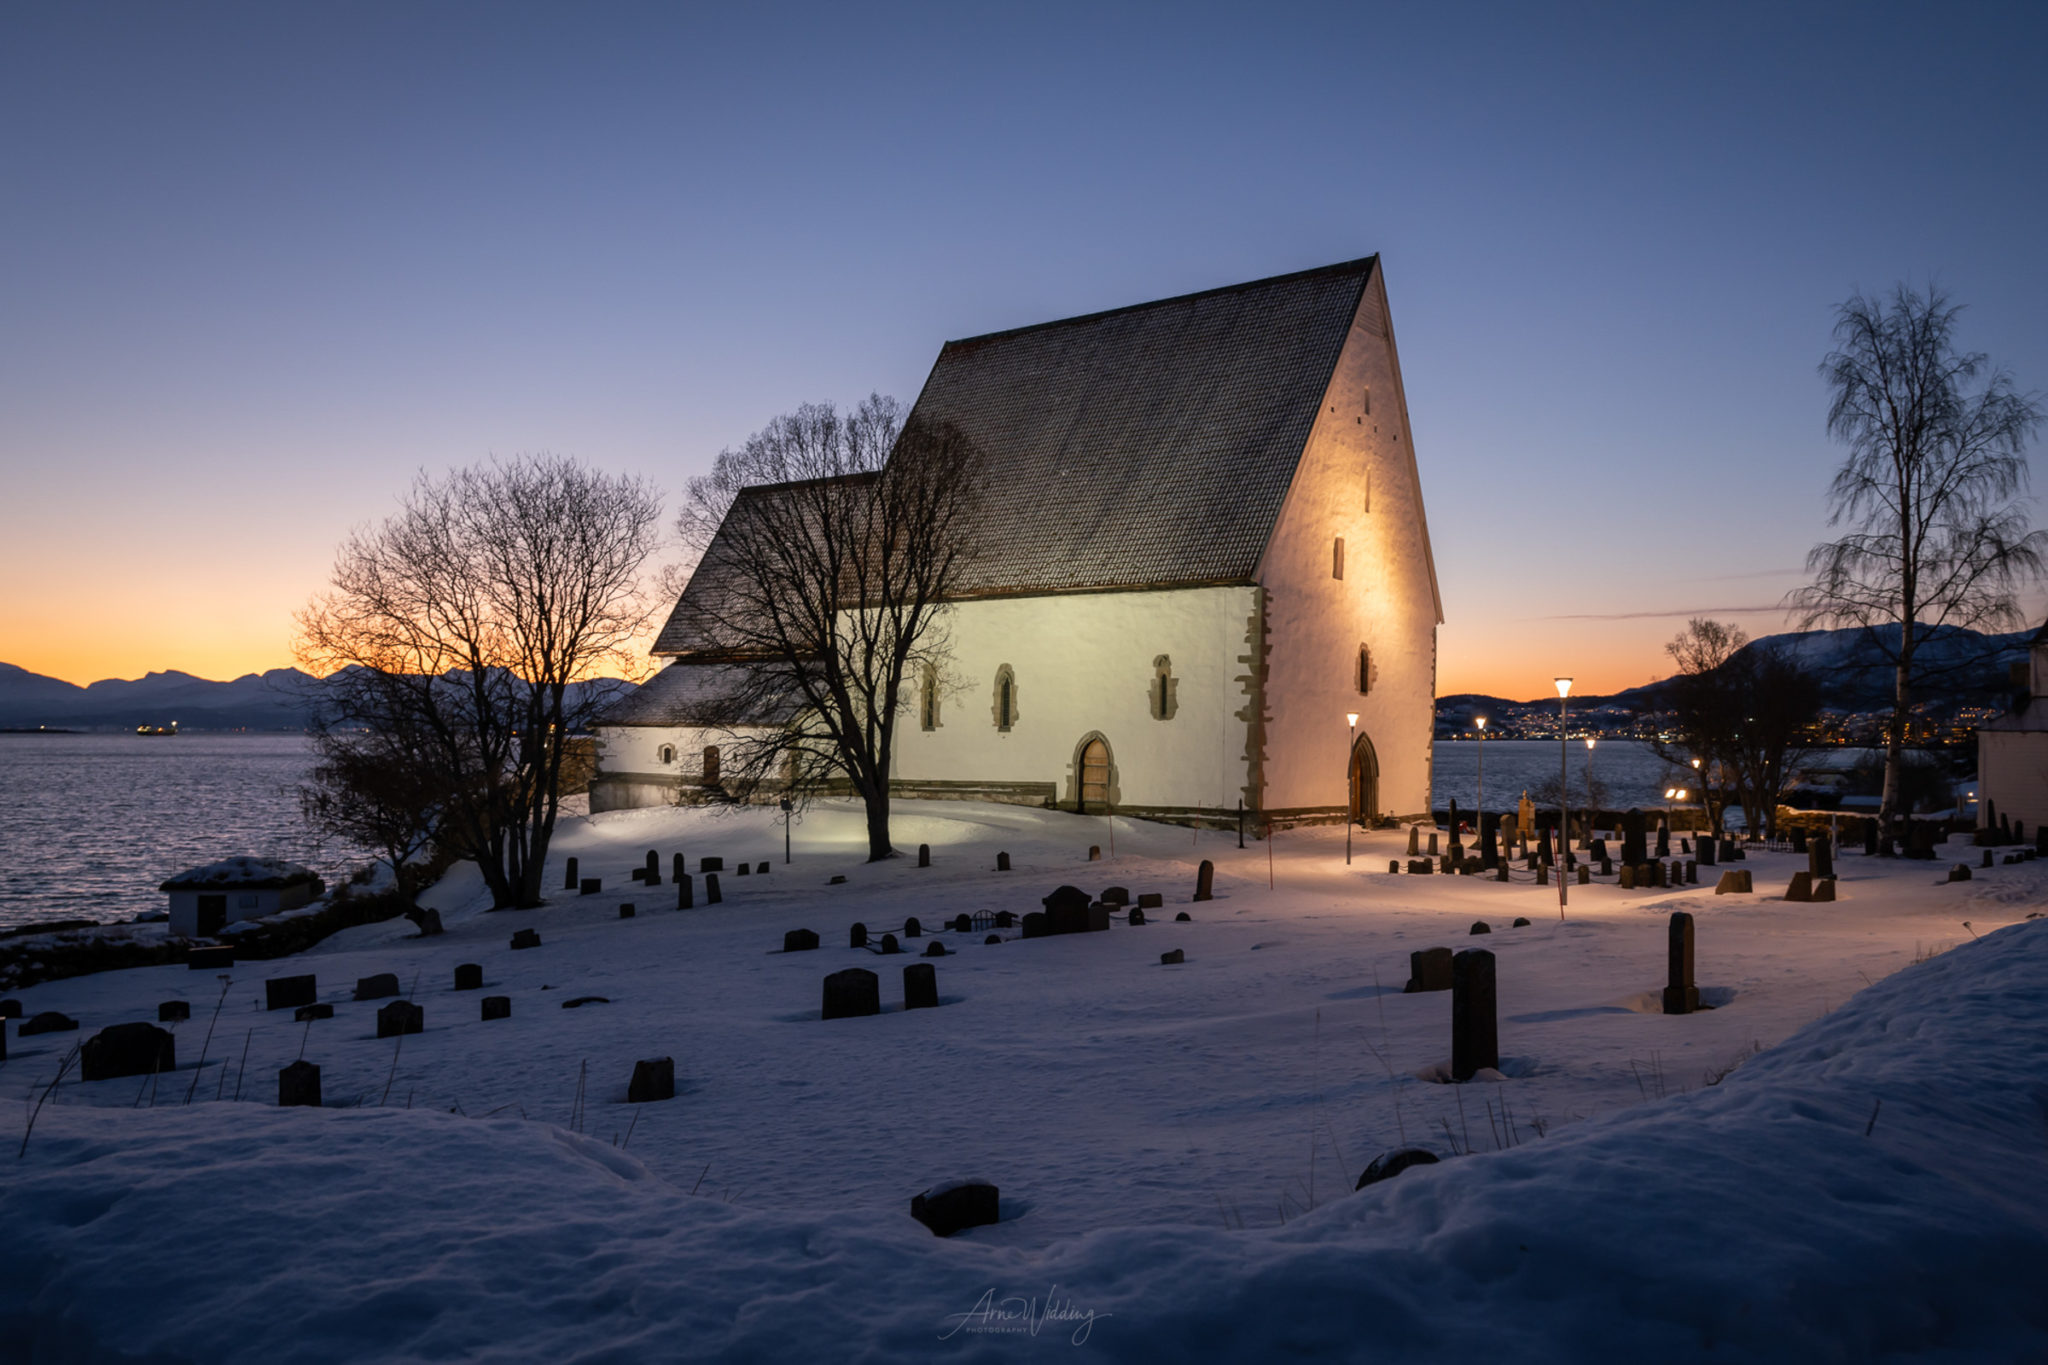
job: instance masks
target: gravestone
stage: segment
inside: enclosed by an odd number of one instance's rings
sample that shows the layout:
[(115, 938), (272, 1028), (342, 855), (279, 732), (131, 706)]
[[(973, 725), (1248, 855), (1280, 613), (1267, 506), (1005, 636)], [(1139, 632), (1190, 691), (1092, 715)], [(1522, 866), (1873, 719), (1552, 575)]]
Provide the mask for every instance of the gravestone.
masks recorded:
[(1495, 865), (1495, 880), (1504, 883), (1510, 881), (1510, 865), (1503, 859)]
[(876, 973), (853, 967), (830, 975), (824, 978), (822, 1020), (880, 1014), (878, 979)]
[(644, 882), (645, 868), (635, 867), (629, 871), (629, 880), (638, 883)]
[(1828, 903), (1836, 900), (1836, 882), (1832, 879), (1815, 882), (1812, 887), (1811, 900), (1817, 903)]
[(1864, 856), (1877, 856), (1879, 849), (1879, 832), (1875, 820), (1867, 820), (1863, 822), (1864, 834)]
[(1014, 927), (1015, 921), (1014, 912), (1005, 910), (996, 912), (995, 919), (995, 926), (999, 929)]
[(1099, 846), (1090, 845), (1088, 852), (1088, 861), (1098, 861), (1101, 857), (1101, 850)]
[(1420, 827), (1412, 824), (1409, 829), (1407, 856), (1412, 859), (1420, 856)]
[(868, 944), (868, 930), (863, 922), (855, 922), (850, 926), (849, 935), (849, 947), (856, 949), (865, 948)]
[(572, 856), (567, 858), (565, 864), (565, 877), (563, 889), (567, 891), (575, 891), (579, 888), (578, 859)]
[(1012, 871), (1010, 856), (1007, 851), (1000, 851), (997, 856), (996, 870), (1000, 872)]
[(1405, 1148), (1381, 1154), (1372, 1161), (1360, 1176), (1354, 1190), (1361, 1190), (1370, 1185), (1389, 1179), (1411, 1167), (1438, 1163), (1439, 1159), (1434, 1153), (1422, 1148)]
[(334, 1015), (334, 1006), (328, 1003), (317, 1003), (303, 1006), (294, 1011), (294, 1022), (306, 1022), (325, 1019), (331, 1019)]
[(1516, 917), (1511, 927), (1517, 928), (1529, 927), (1531, 922), (1525, 917)]
[(965, 913), (956, 916), (951, 923), (951, 931), (959, 933), (969, 933), (973, 931), (973, 917)]
[(1549, 864), (1538, 864), (1535, 869), (1537, 876), (1537, 883), (1540, 887), (1549, 885)]
[(902, 932), (905, 938), (913, 938), (922, 936), (922, 927), (918, 917), (906, 917)]
[(722, 896), (717, 871), (711, 871), (704, 874), (705, 888), (705, 897), (707, 905), (713, 905), (722, 903)]
[(1185, 963), (1185, 955), (1183, 949), (1175, 949), (1162, 953), (1160, 960), (1161, 965), (1181, 965)]
[(685, 857), (680, 851), (672, 855), (671, 880), (680, 882), (686, 874), (686, 864)]
[(1156, 909), (1163, 908), (1163, 893), (1148, 892), (1139, 894), (1137, 901), (1138, 907), (1142, 909)]
[(985, 945), (1000, 945), (1003, 941), (999, 934), (989, 933), (984, 940)]
[(1685, 864), (1685, 879), (1688, 884), (1698, 884), (1698, 865), (1696, 860), (1688, 859)]
[(421, 1006), (402, 1000), (395, 1000), (377, 1011), (377, 1038), (383, 1038), (422, 1033), (424, 1013)]
[(1522, 837), (1526, 837), (1527, 833), (1535, 829), (1535, 807), (1525, 790), (1518, 803), (1517, 814), (1517, 831)]
[(1105, 889), (1099, 898), (1103, 904), (1120, 907), (1130, 904), (1131, 894), (1127, 888), (1120, 886), (1112, 886)]
[(936, 1186), (912, 1198), (910, 1215), (940, 1237), (949, 1237), (970, 1227), (996, 1224), (999, 1219), (999, 1199), (997, 1186), (979, 1182), (961, 1182)]
[(1723, 861), (1735, 861), (1741, 859), (1742, 855), (1739, 847), (1732, 838), (1724, 837), (1718, 841), (1718, 856)]
[(765, 875), (769, 873), (770, 866), (767, 861), (762, 861), (757, 864), (756, 871), (756, 875)]
[(693, 908), (694, 900), (694, 880), (688, 873), (680, 873), (674, 878), (677, 891), (677, 910), (687, 910)]
[(1752, 875), (1749, 869), (1731, 869), (1722, 873), (1715, 890), (1716, 895), (1753, 892)]
[(1482, 811), (1479, 815), (1479, 850), (1482, 867), (1489, 870), (1493, 868), (1499, 857), (1498, 832), (1498, 821), (1495, 815)]
[(661, 877), (658, 853), (651, 849), (646, 856), (643, 880), (648, 886), (657, 886), (661, 884)]
[(920, 844), (918, 850), (918, 859), (917, 866), (921, 868), (928, 868), (931, 864), (930, 846), (926, 844)]
[(1835, 876), (1832, 857), (1832, 839), (1826, 830), (1816, 830), (1809, 841), (1807, 851), (1809, 870), (1815, 881), (1830, 880)]
[(1791, 852), (1798, 854), (1804, 854), (1809, 853), (1810, 842), (1808, 832), (1804, 826), (1794, 826), (1791, 830)]
[(1411, 974), (1404, 988), (1404, 993), (1419, 993), (1451, 990), (1453, 951), (1446, 946), (1411, 952)]
[(1591, 880), (1591, 866), (1582, 864), (1577, 869), (1577, 877), (1579, 885), (1589, 885)]
[(1657, 832), (1655, 856), (1660, 859), (1668, 858), (1670, 854), (1670, 841), (1668, 824), (1660, 822)]
[(928, 944), (923, 956), (928, 957), (942, 957), (947, 955), (947, 950), (943, 941), (935, 939)]
[(483, 986), (483, 972), (480, 964), (467, 963), (458, 965), (454, 970), (453, 989), (457, 991), (476, 990)]
[(176, 1070), (174, 1034), (149, 1023), (134, 1022), (109, 1026), (86, 1040), (80, 1051), (81, 1078), (88, 1082), (138, 1075), (149, 1075)]
[(278, 1107), (321, 1107), (321, 1071), (318, 1065), (301, 1059), (281, 1069), (278, 1074)]
[(1600, 874), (1603, 876), (1609, 876), (1614, 875), (1614, 868), (1610, 859), (1602, 858), (1600, 861)]
[(1645, 816), (1639, 808), (1632, 808), (1623, 815), (1622, 853), (1621, 860), (1624, 865), (1639, 864), (1647, 860), (1648, 850), (1645, 829)]
[(621, 903), (618, 909), (618, 918), (623, 919), (636, 918), (636, 906), (632, 903)]
[(308, 974), (268, 979), (265, 984), (266, 992), (266, 1010), (292, 1008), (311, 1003), (317, 998), (317, 984), (315, 975)]
[(1696, 843), (1696, 859), (1700, 864), (1711, 867), (1716, 865), (1716, 840), (1709, 834), (1703, 834)]
[(1483, 921), (1475, 921), (1468, 932), (1470, 935), (1489, 934), (1492, 932), (1489, 924)]
[(1047, 918), (1046, 932), (1057, 935), (1061, 934), (1087, 932), (1090, 902), (1086, 893), (1070, 885), (1062, 885), (1042, 901)]
[(78, 1021), (56, 1011), (47, 1011), (36, 1014), (18, 1026), (18, 1036), (34, 1036), (49, 1033), (79, 1030)]
[(847, 879), (845, 875), (841, 874), (834, 874), (828, 880), (828, 885), (841, 885), (846, 883)]
[(1184, 911), (1177, 913), (1174, 918), (1176, 922), (1191, 922), (1192, 918), (1188, 912)]
[(1199, 863), (1196, 889), (1192, 900), (1198, 902), (1210, 901), (1213, 897), (1214, 866), (1212, 861), (1204, 859)]
[(1147, 922), (1143, 909), (1136, 907), (1132, 907), (1127, 914), (1127, 924), (1132, 927), (1143, 927)]
[(1972, 872), (1967, 864), (1958, 863), (1952, 866), (1948, 875), (1948, 882), (1964, 882), (1972, 879)]
[(513, 934), (510, 944), (511, 950), (521, 950), (541, 947), (541, 940), (537, 930), (531, 929), (519, 929)]
[(1495, 956), (1487, 950), (1470, 949), (1454, 954), (1452, 976), (1452, 1079), (1465, 1082), (1481, 1069), (1499, 1067), (1496, 1002)]
[(785, 953), (815, 950), (821, 945), (819, 935), (813, 931), (803, 928), (799, 928), (785, 932), (783, 949)]
[(1987, 868), (1991, 868), (1994, 864), (1994, 855), (1988, 848), (1982, 855), (1982, 867)]
[(1428, 845), (1427, 852), (1429, 857), (1433, 859), (1440, 856), (1439, 845), (1439, 837), (1436, 831), (1432, 830), (1428, 836)]
[[(939, 1005), (935, 968), (929, 963), (915, 963), (903, 968), (904, 1009), (935, 1008)], [(936, 942), (933, 946), (943, 950), (943, 945)]]
[(1596, 862), (1604, 863), (1610, 860), (1605, 838), (1597, 838), (1591, 841), (1589, 852), (1591, 859)]
[(1667, 1015), (1681, 1015), (1693, 1013), (1699, 1006), (1699, 994), (1694, 977), (1694, 920), (1690, 913), (1675, 910), (1670, 917), (1668, 931), (1668, 966), (1667, 985), (1662, 993), (1663, 1012)]
[(579, 894), (585, 896), (601, 894), (602, 890), (602, 878), (584, 878), (579, 881)]
[(1553, 865), (1554, 859), (1551, 838), (1551, 830), (1547, 825), (1541, 832), (1541, 839), (1538, 856), (1538, 863), (1540, 867), (1547, 868)]
[(1620, 867), (1618, 881), (1620, 889), (1630, 890), (1635, 888), (1637, 879), (1637, 867), (1624, 862)]
[(1934, 829), (1931, 822), (1923, 820), (1912, 820), (1909, 825), (1909, 845), (1905, 856), (1911, 859), (1929, 861), (1934, 860), (1936, 856)]
[(188, 950), (186, 957), (187, 967), (192, 970), (219, 970), (233, 967), (235, 963), (235, 952), (232, 945), (209, 947), (196, 947)]
[(1026, 939), (1030, 939), (1049, 936), (1051, 932), (1049, 916), (1043, 912), (1028, 912), (1022, 917), (1021, 936)]
[(1813, 898), (1813, 880), (1810, 871), (1798, 871), (1793, 874), (1784, 898), (1788, 902), (1810, 902)]
[(481, 999), (481, 1020), (486, 1021), (509, 1018), (511, 1013), (511, 1003), (509, 997), (501, 996), (488, 996)]
[(713, 856), (700, 859), (699, 868), (701, 873), (708, 873), (721, 872), (725, 870), (722, 856)]
[(433, 908), (415, 907), (404, 912), (404, 917), (416, 925), (419, 931), (417, 937), (423, 938), (441, 935), (444, 931), (439, 911)]
[(901, 947), (895, 934), (885, 933), (880, 940), (880, 950), (883, 955), (893, 955), (901, 952)]
[(393, 973), (382, 973), (359, 979), (355, 987), (353, 999), (358, 1002), (395, 996), (399, 994), (400, 988), (398, 977)]
[(629, 1083), (627, 1102), (635, 1104), (672, 1100), (675, 1096), (674, 1064), (671, 1057), (664, 1057), (636, 1061)]
[(190, 1020), (190, 1004), (182, 1000), (160, 1002), (158, 1009), (158, 1022), (173, 1022)]
[(1399, 874), (1401, 866), (1399, 860), (1390, 860), (1389, 869), (1390, 876)]

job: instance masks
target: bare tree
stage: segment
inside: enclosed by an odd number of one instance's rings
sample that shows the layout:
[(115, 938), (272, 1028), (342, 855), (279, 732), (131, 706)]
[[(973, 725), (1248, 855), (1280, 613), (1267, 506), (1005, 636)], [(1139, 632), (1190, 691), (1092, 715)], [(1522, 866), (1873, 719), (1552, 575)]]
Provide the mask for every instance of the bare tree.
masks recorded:
[(1942, 626), (2011, 628), (2020, 620), (2016, 591), (2043, 571), (2044, 535), (2029, 528), (2022, 498), (2027, 482), (2026, 447), (2043, 416), (2040, 407), (1981, 353), (1958, 353), (1952, 335), (1960, 309), (1937, 287), (1923, 295), (1901, 284), (1886, 303), (1856, 295), (1838, 309), (1834, 349), (1820, 367), (1832, 394), (1827, 430), (1849, 450), (1830, 487), (1831, 523), (1855, 528), (1842, 539), (1817, 545), (1807, 558), (1815, 583), (1790, 595), (1805, 625), (1859, 626), (1894, 667), (1894, 684), (1880, 820), (1899, 816), (1901, 765), (1917, 676), (1915, 652), (1923, 632)]
[(432, 845), (447, 797), (431, 754), (395, 730), (345, 730), (317, 724), (311, 736), (317, 761), (298, 790), (302, 811), (310, 824), (350, 844), (377, 852), (391, 869), (400, 897), (409, 906), (415, 891), (409, 862)]
[(1650, 745), (1661, 758), (1681, 769), (1687, 769), (1698, 759), (1697, 777), (1711, 835), (1721, 831), (1727, 792), (1740, 788), (1733, 737), (1744, 705), (1725, 666), (1748, 644), (1748, 635), (1737, 626), (1696, 618), (1664, 647), (1678, 668), (1666, 685), (1673, 740), (1653, 738)]
[(905, 420), (896, 401), (873, 394), (850, 413), (815, 403), (775, 419), (736, 450), (722, 451), (711, 474), (691, 481), (678, 521), (679, 534), (701, 557), (677, 609), (692, 638), (685, 657), (738, 664), (716, 709), (728, 718), (730, 760), (722, 769), (725, 790), (743, 799), (766, 786), (799, 797), (822, 790), (849, 789), (865, 803), (871, 861), (890, 856), (890, 787), (895, 729), (906, 703), (905, 680), (946, 656), (945, 603), (973, 554), (980, 508), (981, 463), (973, 444), (952, 426)]
[(1675, 743), (1652, 740), (1656, 753), (1684, 771), (1698, 758), (1697, 778), (1711, 833), (1721, 830), (1728, 791), (1733, 791), (1743, 810), (1748, 831), (1767, 834), (1774, 826), (1776, 809), (1796, 775), (1821, 703), (1818, 680), (1789, 653), (1776, 645), (1751, 641), (1739, 627), (1697, 617), (1665, 647), (1679, 668), (1667, 685)]
[(542, 869), (559, 808), (559, 784), (565, 743), (607, 699), (592, 681), (640, 667), (632, 644), (654, 606), (641, 575), (658, 537), (660, 498), (638, 478), (609, 475), (569, 459), (538, 454), (476, 465), (439, 478), (421, 474), (393, 517), (351, 536), (337, 555), (332, 587), (299, 615), (298, 657), (308, 670), (325, 676), (324, 719), (332, 725), (403, 737), (445, 797), (436, 835), (446, 849), (477, 862), (497, 908), (540, 904)]

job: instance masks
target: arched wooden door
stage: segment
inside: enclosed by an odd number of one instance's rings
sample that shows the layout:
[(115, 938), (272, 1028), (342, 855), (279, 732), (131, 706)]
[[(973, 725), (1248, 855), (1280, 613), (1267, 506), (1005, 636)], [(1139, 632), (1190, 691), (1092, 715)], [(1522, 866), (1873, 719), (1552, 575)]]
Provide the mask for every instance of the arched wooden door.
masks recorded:
[(1349, 786), (1350, 820), (1370, 827), (1379, 816), (1377, 756), (1367, 735), (1360, 734), (1352, 748), (1349, 767)]
[(1111, 764), (1109, 751), (1105, 741), (1094, 737), (1083, 746), (1078, 761), (1080, 806), (1083, 811), (1107, 809), (1110, 799)]

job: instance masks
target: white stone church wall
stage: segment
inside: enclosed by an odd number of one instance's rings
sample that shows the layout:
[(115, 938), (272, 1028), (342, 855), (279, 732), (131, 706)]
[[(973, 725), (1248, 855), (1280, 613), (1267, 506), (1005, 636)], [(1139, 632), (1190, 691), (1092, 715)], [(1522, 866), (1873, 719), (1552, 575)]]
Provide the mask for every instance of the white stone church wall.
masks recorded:
[[(989, 795), (1025, 801), (1050, 796), (1070, 810), (1077, 796), (1077, 755), (1086, 738), (1099, 734), (1111, 748), (1113, 799), (1118, 808), (1159, 812), (1232, 810), (1242, 793), (1246, 746), (1244, 653), (1258, 590), (1238, 587), (992, 599), (957, 603), (946, 619), (952, 659), (944, 672), (938, 728), (923, 731), (915, 678), (897, 733), (895, 776), (913, 790), (926, 783), (924, 794)], [(1175, 712), (1169, 719), (1154, 718), (1152, 694), (1158, 657), (1170, 660)], [(1007, 732), (997, 725), (997, 681), (1006, 665), (1014, 680), (1015, 720)], [(973, 788), (1012, 785), (1008, 793)]]
[[(1340, 814), (1349, 803), (1347, 711), (1360, 713), (1360, 732), (1370, 737), (1379, 767), (1378, 813), (1406, 816), (1429, 810), (1434, 717), (1435, 630), (1439, 613), (1412, 444), (1380, 279), (1376, 272), (1343, 351), (1260, 571), (1268, 596), (1267, 715), (1262, 751), (1266, 809)], [(1370, 649), (1370, 689), (1361, 696), (1357, 682), (1359, 646)], [(1335, 577), (1336, 540), (1343, 539), (1343, 577)]]

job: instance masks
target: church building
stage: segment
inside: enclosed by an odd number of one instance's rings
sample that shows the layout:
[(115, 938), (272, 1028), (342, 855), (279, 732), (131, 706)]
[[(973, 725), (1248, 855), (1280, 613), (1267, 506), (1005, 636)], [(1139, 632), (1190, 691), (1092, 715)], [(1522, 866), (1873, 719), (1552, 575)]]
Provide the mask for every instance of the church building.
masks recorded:
[[(1261, 825), (1419, 817), (1429, 810), (1439, 596), (1380, 261), (1368, 259), (946, 343), (915, 404), (915, 416), (957, 424), (985, 456), (991, 537), (950, 599), (950, 657), (915, 681), (893, 754), (895, 796), (987, 800), (1196, 823)], [(726, 664), (693, 655), (686, 590), (654, 650), (668, 665), (601, 721), (592, 811), (719, 798), (719, 729), (702, 710)]]

